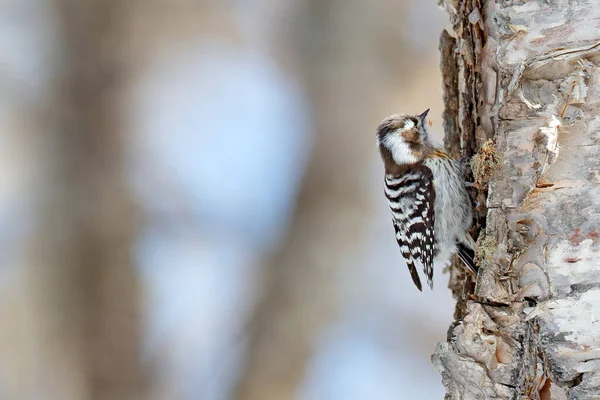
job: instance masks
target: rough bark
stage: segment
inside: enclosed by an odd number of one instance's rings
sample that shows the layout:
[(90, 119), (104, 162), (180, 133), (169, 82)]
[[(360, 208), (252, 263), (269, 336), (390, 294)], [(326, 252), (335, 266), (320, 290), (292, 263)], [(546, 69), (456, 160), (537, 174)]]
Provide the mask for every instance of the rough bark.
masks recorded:
[[(514, 1), (457, 0), (444, 2), (454, 27), (455, 41), (445, 34), (442, 39), (443, 71), (445, 80), (447, 145), (452, 149), (460, 148), (463, 156), (479, 150), (472, 163), (476, 185), (473, 191), (477, 210), (476, 230), (480, 231), (477, 253), (481, 269), (473, 292), (462, 276), (452, 275), (451, 286), (458, 302), (455, 322), (448, 331), (448, 341), (438, 344), (432, 359), (447, 390), (446, 399), (588, 399), (600, 396), (600, 326), (596, 318), (600, 311), (599, 222), (600, 91), (598, 84), (600, 77), (600, 9), (594, 0)], [(452, 97), (458, 91), (458, 110)]]

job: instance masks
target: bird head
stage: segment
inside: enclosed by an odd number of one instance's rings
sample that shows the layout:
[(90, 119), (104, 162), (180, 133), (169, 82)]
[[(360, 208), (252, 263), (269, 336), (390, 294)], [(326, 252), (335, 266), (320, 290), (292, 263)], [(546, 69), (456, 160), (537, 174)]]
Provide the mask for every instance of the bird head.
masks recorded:
[(428, 140), (427, 120), (426, 120), (429, 109), (419, 115), (395, 114), (384, 119), (380, 124), (377, 130), (377, 142), (383, 157), (389, 154), (398, 165), (411, 164), (421, 161), (427, 153), (431, 146)]

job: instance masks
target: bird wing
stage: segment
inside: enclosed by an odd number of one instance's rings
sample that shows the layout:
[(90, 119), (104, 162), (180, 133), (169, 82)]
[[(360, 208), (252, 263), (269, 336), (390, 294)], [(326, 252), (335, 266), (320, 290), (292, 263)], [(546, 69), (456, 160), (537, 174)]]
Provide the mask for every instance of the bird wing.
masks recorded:
[(415, 267), (416, 262), (421, 263), (430, 288), (433, 287), (434, 232), (434, 213), (435, 191), (433, 184), (433, 175), (431, 170), (423, 165), (418, 165), (399, 175), (386, 175), (385, 182), (385, 193), (390, 206), (397, 241), (414, 283), (418, 289), (422, 290), (421, 283)]

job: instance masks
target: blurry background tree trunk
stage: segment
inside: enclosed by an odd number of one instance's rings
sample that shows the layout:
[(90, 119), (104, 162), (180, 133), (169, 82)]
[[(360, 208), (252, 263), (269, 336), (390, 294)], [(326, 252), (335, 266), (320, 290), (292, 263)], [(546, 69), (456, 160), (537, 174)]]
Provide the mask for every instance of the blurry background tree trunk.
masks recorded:
[(62, 370), (53, 383), (48, 398), (113, 400), (140, 398), (139, 337), (138, 283), (132, 258), (132, 246), (137, 229), (134, 207), (130, 200), (124, 174), (123, 130), (120, 124), (120, 101), (118, 88), (124, 73), (120, 51), (123, 39), (122, 22), (126, 17), (127, 6), (121, 1), (84, 1), (56, 0), (53, 4), (61, 43), (56, 91), (46, 119), (57, 123), (47, 127), (51, 139), (45, 151), (44, 185), (40, 202), (40, 223), (34, 249), (33, 291), (42, 311), (42, 328), (46, 342), (44, 347), (57, 370)]
[(600, 276), (598, 267), (600, 228), (600, 85), (600, 36), (598, 28), (600, 10), (594, 0), (563, 0), (516, 2), (506, 1), (460, 0), (456, 2), (443, 2), (454, 25), (455, 39), (445, 33), (441, 39), (442, 69), (444, 75), (446, 144), (456, 155), (475, 155), (471, 163), (475, 184), (473, 195), (477, 212), (478, 248), (481, 269), (474, 289), (469, 277), (454, 273), (450, 284), (457, 300), (456, 321), (450, 328), (447, 342), (438, 344), (433, 357), (434, 366), (442, 375), (448, 399), (587, 399), (600, 397)]
[[(410, 61), (403, 57), (403, 19), (408, 3), (403, 1), (397, 2), (395, 8), (373, 6), (363, 2), (305, 1), (296, 24), (302, 26), (295, 33), (300, 73), (308, 90), (313, 106), (317, 134), (311, 161), (304, 182), (286, 245), (274, 258), (265, 273), (265, 293), (251, 321), (249, 352), (235, 396), (241, 400), (278, 400), (295, 398), (305, 376), (307, 365), (315, 351), (320, 335), (339, 318), (341, 297), (340, 283), (360, 264), (344, 258), (353, 249), (360, 248), (366, 239), (371, 195), (369, 185), (374, 157), (378, 156), (374, 142), (375, 125), (384, 117), (381, 110), (399, 112), (393, 100), (398, 98), (397, 87), (404, 83), (408, 92), (410, 78), (404, 74)], [(397, 52), (387, 52), (389, 42), (394, 42)], [(429, 107), (412, 103), (409, 107)]]

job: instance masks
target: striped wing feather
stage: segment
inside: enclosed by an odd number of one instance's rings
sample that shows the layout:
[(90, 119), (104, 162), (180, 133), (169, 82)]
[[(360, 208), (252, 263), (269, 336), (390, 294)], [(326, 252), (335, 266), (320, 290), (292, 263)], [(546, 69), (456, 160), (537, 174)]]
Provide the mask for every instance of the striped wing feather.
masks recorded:
[(435, 192), (433, 184), (433, 176), (431, 170), (422, 164), (407, 171), (401, 175), (386, 175), (385, 182), (385, 193), (390, 206), (397, 241), (414, 283), (418, 289), (422, 290), (421, 282), (415, 267), (416, 262), (421, 264), (429, 286), (433, 287), (434, 231), (434, 212)]

